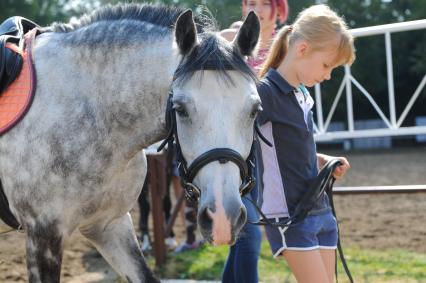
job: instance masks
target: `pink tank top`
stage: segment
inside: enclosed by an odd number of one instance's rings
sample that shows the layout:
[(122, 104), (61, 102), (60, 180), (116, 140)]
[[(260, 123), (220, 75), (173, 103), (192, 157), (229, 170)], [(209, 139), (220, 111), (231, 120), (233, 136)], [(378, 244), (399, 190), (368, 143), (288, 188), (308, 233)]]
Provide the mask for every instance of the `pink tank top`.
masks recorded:
[[(266, 48), (260, 49), (258, 52), (256, 57), (249, 57), (247, 62), (249, 66), (250, 66), (254, 69), (257, 74), (259, 73), (262, 66), (268, 55), (270, 47), (270, 45)], [(275, 29), (272, 35), (271, 40), (272, 41), (276, 33)]]

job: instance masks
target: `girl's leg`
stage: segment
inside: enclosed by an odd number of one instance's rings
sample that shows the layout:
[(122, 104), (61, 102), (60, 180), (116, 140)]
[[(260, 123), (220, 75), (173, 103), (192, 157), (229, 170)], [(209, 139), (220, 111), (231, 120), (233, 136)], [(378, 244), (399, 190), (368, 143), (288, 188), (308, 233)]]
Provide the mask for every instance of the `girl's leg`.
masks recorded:
[(197, 227), (197, 205), (188, 201), (186, 201), (185, 215), (186, 221), (186, 243), (188, 244), (192, 244), (195, 242), (196, 238), (196, 234), (195, 234)]
[(141, 193), (139, 196), (138, 200), (140, 211), (140, 216), (139, 227), (141, 231), (142, 237), (145, 235), (149, 236), (148, 220), (150, 211), (150, 204), (148, 199), (149, 185), (148, 176), (147, 176), (144, 183)]
[[(171, 216), (172, 204), (170, 194), (170, 190), (171, 176), (169, 180), (168, 178), (167, 188), (166, 186), (166, 193), (163, 199), (163, 207), (165, 218), (165, 223), (169, 223), (168, 222)], [(175, 236), (173, 229), (171, 229), (171, 231), (169, 235), (165, 235), (166, 237), (170, 237), (174, 238)]]
[(235, 245), (231, 246), (227, 261), (222, 276), (222, 283), (258, 283), (258, 261), (260, 252), (261, 240), (261, 234), (260, 227), (249, 223), (247, 223), (244, 227)]
[(298, 283), (333, 283), (329, 279), (327, 271), (323, 261), (322, 255), (318, 249), (313, 250), (305, 251), (284, 250), (283, 254), (290, 268), (295, 276)]
[(236, 245), (234, 245), (229, 248), (229, 252), (222, 275), (222, 283), (227, 283), (236, 282), (234, 271), (234, 266), (236, 250)]
[(333, 282), (335, 274), (336, 251), (335, 249), (320, 249), (321, 256), (329, 279), (329, 282)]
[[(222, 276), (222, 283), (258, 283), (258, 261), (260, 253), (262, 234), (259, 226), (248, 223), (246, 223), (240, 233), (239, 237), (234, 245), (230, 247), (230, 251), (228, 257)], [(254, 221), (258, 218), (257, 212), (251, 203), (247, 200), (243, 198), (243, 203), (245, 204), (247, 211), (247, 216), (249, 220)]]

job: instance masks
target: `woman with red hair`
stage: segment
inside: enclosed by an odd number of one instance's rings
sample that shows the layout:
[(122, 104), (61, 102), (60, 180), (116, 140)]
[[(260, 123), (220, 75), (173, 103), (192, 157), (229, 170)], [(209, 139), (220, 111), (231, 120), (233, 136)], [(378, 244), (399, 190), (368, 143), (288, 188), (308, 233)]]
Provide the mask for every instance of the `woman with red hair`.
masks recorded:
[[(254, 11), (259, 18), (260, 22), (260, 29), (259, 48), (256, 56), (252, 58), (249, 58), (249, 65), (253, 67), (257, 71), (259, 71), (261, 66), (265, 59), (278, 26), (284, 24), (287, 19), (289, 10), (287, 0), (242, 0), (242, 14), (244, 19), (250, 11)], [(227, 29), (221, 31), (221, 35), (229, 41), (232, 41), (236, 35), (243, 21), (239, 21), (234, 23)]]
[[(222, 278), (222, 283), (258, 283), (258, 260), (260, 253), (261, 240), (262, 236), (259, 226), (253, 224), (247, 223), (240, 233), (240, 236), (236, 242), (230, 249), (223, 273)], [(259, 47), (256, 56), (249, 58), (247, 63), (257, 72), (259, 72), (267, 56), (276, 31), (277, 27), (286, 21), (288, 14), (288, 7), (287, 0), (242, 0), (242, 11), (243, 19), (251, 11), (255, 12), (259, 18), (260, 22), (260, 30)], [(236, 35), (242, 23), (243, 22), (236, 22), (228, 29), (221, 31), (221, 35), (228, 40), (232, 41)], [(254, 222), (258, 220), (258, 214), (252, 203), (244, 197), (243, 202), (246, 207), (248, 220)], [(258, 185), (261, 181), (261, 176), (255, 176), (258, 181), (256, 186), (247, 196), (256, 202), (258, 201), (259, 191)]]

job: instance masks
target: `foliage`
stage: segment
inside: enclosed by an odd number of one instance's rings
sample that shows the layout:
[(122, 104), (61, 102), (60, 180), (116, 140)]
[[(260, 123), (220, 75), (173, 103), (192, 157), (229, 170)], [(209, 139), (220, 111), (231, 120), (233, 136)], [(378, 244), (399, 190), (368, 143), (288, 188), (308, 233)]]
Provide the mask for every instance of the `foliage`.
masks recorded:
[[(392, 44), (393, 66), (396, 104), (397, 108), (397, 118), (403, 110), (409, 99), (426, 73), (426, 34), (424, 30), (407, 32), (391, 33)], [(422, 19), (426, 14), (426, 7), (423, 1), (412, 1), (348, 0), (344, 1), (334, 0), (328, 0), (327, 3), (340, 14), (344, 16), (350, 28), (356, 28)], [(351, 69), (352, 74), (374, 98), (389, 118), (388, 88), (384, 36), (380, 35), (358, 38), (354, 41), (357, 51), (357, 59)], [(378, 116), (362, 93), (353, 86), (353, 96), (354, 114), (356, 119), (364, 118), (377, 118)], [(423, 96), (419, 97), (407, 121), (412, 126), (413, 118), (418, 115), (425, 115), (424, 108), (420, 107), (426, 103), (426, 91), (423, 89)], [(340, 69), (340, 76), (323, 86), (323, 93), (333, 97), (339, 86), (343, 71)], [(345, 116), (346, 106), (342, 103), (336, 118), (341, 119)], [(325, 101), (325, 107), (330, 106), (332, 101), (331, 97)]]
[[(402, 250), (396, 250), (390, 249), (386, 251), (366, 250), (353, 247), (349, 248), (345, 247), (345, 255), (355, 281), (358, 282), (422, 282), (426, 281), (426, 271), (424, 267), (426, 263), (426, 255), (409, 252)], [(228, 247), (224, 246), (220, 247), (215, 247), (207, 245), (200, 249), (192, 251), (188, 251), (177, 255), (169, 254), (166, 264), (160, 269), (155, 272), (163, 278), (194, 279), (203, 280), (220, 280), (221, 275), (228, 251)], [(263, 240), (259, 264), (259, 277), (262, 282), (296, 282), (287, 265), (283, 259), (273, 259), (267, 242)], [(343, 268), (339, 264), (339, 282), (347, 282)], [(149, 265), (153, 266), (154, 262), (151, 257)]]
[(9, 17), (17, 15), (25, 17), (32, 20), (37, 23), (43, 26), (53, 22), (54, 21), (62, 21), (66, 19), (75, 13), (75, 11), (67, 10), (66, 7), (66, 0), (0, 0), (0, 23), (4, 20)]

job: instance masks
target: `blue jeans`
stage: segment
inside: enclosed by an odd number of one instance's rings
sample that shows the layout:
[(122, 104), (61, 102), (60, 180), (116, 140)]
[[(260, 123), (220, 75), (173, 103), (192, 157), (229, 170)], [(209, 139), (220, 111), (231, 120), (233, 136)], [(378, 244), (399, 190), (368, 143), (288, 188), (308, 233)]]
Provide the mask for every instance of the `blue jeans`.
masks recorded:
[[(258, 283), (258, 259), (260, 254), (260, 250), (262, 234), (259, 226), (248, 223), (246, 223), (242, 229), (240, 235), (235, 244), (231, 246), (222, 276), (222, 283)], [(246, 207), (248, 220), (257, 222), (258, 218), (257, 212), (250, 201), (243, 198), (243, 202)]]

